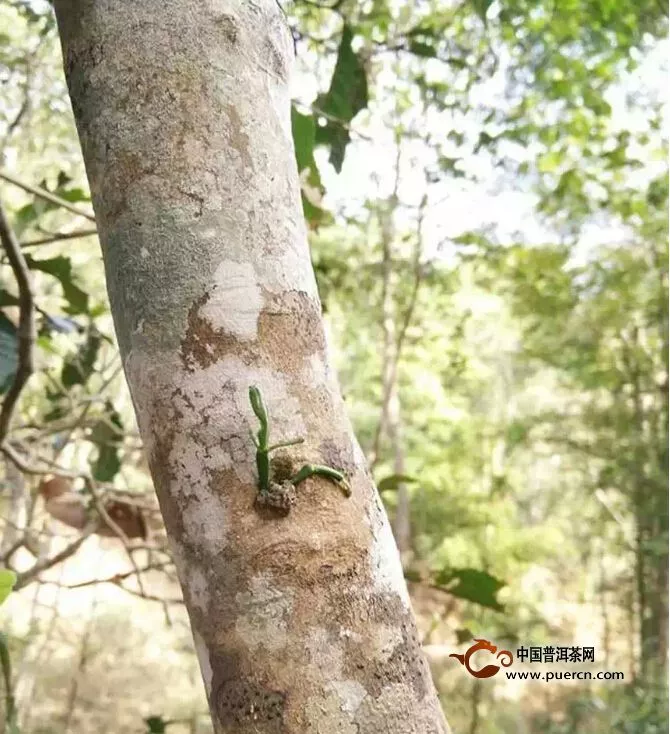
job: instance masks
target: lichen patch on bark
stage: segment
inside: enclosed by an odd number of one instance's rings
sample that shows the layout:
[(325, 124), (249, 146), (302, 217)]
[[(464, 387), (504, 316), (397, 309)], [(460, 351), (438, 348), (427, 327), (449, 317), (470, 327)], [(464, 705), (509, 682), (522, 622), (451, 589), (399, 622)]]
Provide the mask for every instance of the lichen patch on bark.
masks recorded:
[(351, 714), (344, 709), (340, 697), (334, 692), (328, 692), (323, 697), (310, 699), (306, 705), (305, 716), (307, 723), (306, 734), (359, 734), (359, 727), (353, 722)]
[(362, 702), (368, 694), (365, 688), (358, 681), (350, 680), (336, 680), (327, 684), (326, 690), (333, 690), (337, 695), (340, 701), (340, 706), (341, 710), (351, 715), (355, 714)]
[(243, 642), (252, 650), (262, 646), (268, 650), (277, 651), (285, 647), (288, 642), (288, 619), (291, 613), (293, 604), (291, 589), (282, 589), (273, 585), (268, 575), (261, 574), (251, 578), (248, 591), (238, 592), (236, 599), (239, 610), (236, 623), (236, 631)]
[(257, 323), (263, 307), (263, 296), (253, 266), (249, 263), (240, 263), (225, 259), (217, 268), (213, 277), (213, 286), (208, 292), (208, 297), (201, 307), (199, 313), (202, 318), (208, 321), (215, 330), (221, 330), (241, 340), (254, 340), (257, 335)]
[(216, 274), (220, 282), (194, 301), (188, 313), (187, 327), (180, 349), (182, 364), (190, 372), (206, 368), (229, 355), (234, 355), (250, 366), (254, 364), (267, 364), (280, 373), (297, 373), (317, 354), (323, 349), (324, 337), (319, 321), (320, 311), (318, 303), (303, 292), (291, 291), (280, 294), (270, 294), (258, 287), (247, 270), (225, 263)]

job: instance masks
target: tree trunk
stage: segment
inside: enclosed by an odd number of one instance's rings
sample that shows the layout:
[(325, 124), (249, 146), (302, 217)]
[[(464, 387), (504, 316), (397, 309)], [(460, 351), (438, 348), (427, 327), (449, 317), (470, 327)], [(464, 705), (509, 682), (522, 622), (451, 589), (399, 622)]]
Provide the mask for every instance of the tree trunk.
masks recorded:
[[(392, 533), (352, 431), (326, 353), (321, 311), (307, 246), (290, 126), (288, 78), (293, 52), (292, 37), (276, 0), (56, 0), (67, 78), (96, 212), (115, 327), (135, 409), (185, 597), (216, 731), (243, 734), (322, 732), (410, 734), (448, 731), (420, 647)], [(306, 443), (291, 452), (298, 459), (342, 468), (354, 491), (349, 499), (325, 478), (311, 478), (299, 485), (297, 502), (285, 518), (262, 513), (254, 507), (258, 479), (250, 431), (259, 428), (247, 398), (250, 385), (258, 385), (267, 404), (273, 442), (303, 436)]]
[[(412, 551), (411, 505), (407, 484), (403, 482), (397, 485), (397, 501), (393, 527), (394, 536), (402, 561), (407, 561)], [(394, 461), (393, 470), (396, 475), (401, 476), (406, 475), (401, 407), (396, 374), (389, 399), (388, 418), (388, 431), (393, 452)]]
[[(382, 253), (382, 289), (381, 324), (383, 337), (381, 374), (382, 378), (382, 409), (376, 433), (371, 460), (373, 468), (379, 459), (384, 438), (387, 434), (393, 455), (393, 472), (399, 476), (405, 474), (405, 454), (402, 429), (401, 407), (398, 380), (398, 370), (400, 358), (400, 347), (397, 340), (397, 332), (394, 313), (392, 276), (393, 272), (393, 255), (392, 250), (394, 234), (393, 219), (398, 202), (398, 192), (400, 176), (400, 147), (398, 145), (395, 168), (395, 187), (387, 205), (380, 213), (380, 222)], [(404, 562), (411, 551), (410, 501), (406, 483), (401, 483), (397, 486), (395, 515), (392, 527), (396, 545)]]

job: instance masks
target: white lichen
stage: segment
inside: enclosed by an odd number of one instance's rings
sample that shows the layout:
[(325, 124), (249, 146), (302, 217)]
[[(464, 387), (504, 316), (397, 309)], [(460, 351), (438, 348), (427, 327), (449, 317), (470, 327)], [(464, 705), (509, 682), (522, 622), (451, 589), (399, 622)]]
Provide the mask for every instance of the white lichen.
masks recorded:
[(411, 604), (402, 569), (400, 558), (390, 525), (384, 511), (381, 507), (376, 507), (375, 518), (372, 522), (372, 539), (370, 549), (371, 576), (374, 589), (379, 593), (394, 594), (398, 596), (407, 609), (411, 611)]
[(396, 626), (379, 625), (374, 631), (374, 643), (376, 656), (378, 660), (385, 662), (390, 658), (397, 647), (403, 643), (403, 636), (401, 630)]
[(187, 576), (183, 577), (186, 581), (188, 597), (191, 604), (204, 614), (208, 614), (210, 597), (209, 592), (209, 582), (204, 572), (196, 563), (191, 562), (186, 565)]
[(222, 498), (208, 490), (202, 490), (203, 498), (197, 497), (183, 504), (182, 509), (182, 516), (184, 532), (188, 538), (200, 538), (200, 544), (206, 548), (212, 555), (216, 555), (226, 544), (226, 537), (228, 529), (227, 514), (225, 504)]
[(334, 691), (323, 696), (313, 697), (308, 700), (305, 711), (308, 726), (306, 730), (307, 734), (359, 734), (360, 729), (353, 723), (350, 713), (343, 709), (339, 696)]
[(289, 590), (279, 588), (273, 585), (269, 577), (263, 573), (250, 579), (249, 591), (236, 594), (236, 600), (238, 607), (238, 615), (236, 623), (236, 631), (244, 643), (253, 651), (262, 645), (270, 651), (279, 651), (288, 644), (288, 622), (293, 606), (293, 593)]
[(367, 691), (360, 682), (353, 680), (339, 680), (331, 682), (327, 686), (327, 690), (333, 690), (338, 696), (340, 700), (340, 706), (343, 711), (352, 714), (356, 712), (367, 695)]
[(326, 670), (329, 677), (338, 678), (342, 675), (344, 660), (343, 648), (339, 639), (332, 640), (327, 630), (323, 628), (317, 627), (310, 630), (306, 644), (309, 658), (309, 666), (314, 669), (313, 675), (315, 679), (323, 675)]
[(239, 339), (252, 341), (257, 338), (257, 322), (264, 305), (264, 300), (253, 265), (248, 263), (225, 260), (218, 265), (213, 277), (213, 285), (208, 291), (208, 300), (200, 309), (199, 315), (209, 321), (213, 328), (232, 334)]

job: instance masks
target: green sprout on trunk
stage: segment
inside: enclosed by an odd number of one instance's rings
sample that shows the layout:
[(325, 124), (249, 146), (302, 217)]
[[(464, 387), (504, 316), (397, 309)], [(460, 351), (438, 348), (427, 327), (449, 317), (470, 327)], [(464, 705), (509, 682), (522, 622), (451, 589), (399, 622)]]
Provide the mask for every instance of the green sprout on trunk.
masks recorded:
[(280, 484), (273, 480), (272, 467), (269, 454), (278, 449), (298, 445), (304, 443), (304, 439), (300, 438), (284, 441), (269, 445), (269, 418), (259, 389), (253, 385), (249, 389), (249, 398), (252, 409), (259, 421), (260, 426), (256, 435), (252, 434), (252, 440), (256, 448), (256, 463), (258, 475), (258, 495), (257, 500), (260, 504), (269, 505), (288, 510), (288, 506), (293, 502), (291, 491), (299, 484), (312, 476), (320, 476), (328, 479), (338, 485), (347, 497), (351, 495), (351, 489), (343, 473), (331, 467), (315, 464), (306, 464), (295, 474)]

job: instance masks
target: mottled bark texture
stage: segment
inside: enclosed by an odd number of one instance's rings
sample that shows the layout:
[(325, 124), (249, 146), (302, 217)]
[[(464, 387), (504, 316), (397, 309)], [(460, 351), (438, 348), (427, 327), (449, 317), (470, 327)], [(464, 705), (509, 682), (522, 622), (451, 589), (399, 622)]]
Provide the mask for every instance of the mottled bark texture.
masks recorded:
[[(306, 241), (290, 128), (288, 78), (293, 52), (291, 35), (276, 0), (56, 0), (67, 78), (96, 211), (113, 314), (126, 374), (186, 600), (216, 731), (237, 733), (436, 734), (447, 730), (420, 647), (390, 527), (351, 429), (327, 356), (320, 306)], [(299, 485), (297, 502), (287, 517), (260, 514), (254, 507), (256, 472), (250, 430), (258, 428), (246, 395), (251, 384), (259, 386), (269, 409), (273, 442), (304, 435), (306, 443), (288, 450), (298, 459), (342, 468), (354, 489), (350, 499), (326, 479), (315, 477)]]

